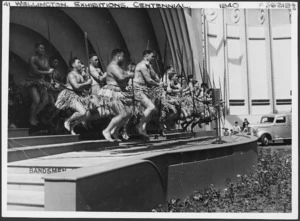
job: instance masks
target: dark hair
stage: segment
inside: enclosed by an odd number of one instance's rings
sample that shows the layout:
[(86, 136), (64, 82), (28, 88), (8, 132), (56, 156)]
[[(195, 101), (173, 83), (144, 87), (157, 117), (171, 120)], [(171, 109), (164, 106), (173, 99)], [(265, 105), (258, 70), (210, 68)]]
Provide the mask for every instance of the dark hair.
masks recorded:
[(118, 55), (122, 53), (123, 53), (125, 52), (121, 49), (114, 49), (111, 54), (111, 58), (113, 58)]
[(136, 66), (136, 63), (132, 62), (131, 62), (127, 65), (130, 66), (128, 65)]
[(147, 49), (143, 51), (143, 57), (146, 55), (153, 53), (153, 54), (156, 53), (152, 50), (147, 50)]
[(98, 56), (94, 53), (90, 53), (92, 54), (89, 54), (89, 59), (90, 59), (95, 56)]
[(238, 123), (236, 120), (235, 124), (239, 124)]
[(177, 73), (173, 72), (171, 73), (169, 73), (169, 80), (171, 80), (171, 78), (175, 75), (177, 75)]
[(35, 49), (36, 49), (41, 45), (43, 45), (45, 48), (45, 44), (42, 42), (37, 42), (35, 45)]
[(71, 68), (73, 68), (72, 65), (73, 65), (75, 61), (79, 59), (78, 57), (72, 57), (71, 59), (70, 57), (69, 64), (69, 68), (73, 69)]
[(203, 82), (202, 84), (201, 82), (201, 87), (207, 87), (208, 89), (208, 84)]
[(49, 60), (50, 65), (54, 60), (58, 60), (58, 61), (60, 60), (56, 57), (51, 57)]
[(189, 79), (187, 80), (193, 79), (193, 75), (189, 75), (187, 79)]

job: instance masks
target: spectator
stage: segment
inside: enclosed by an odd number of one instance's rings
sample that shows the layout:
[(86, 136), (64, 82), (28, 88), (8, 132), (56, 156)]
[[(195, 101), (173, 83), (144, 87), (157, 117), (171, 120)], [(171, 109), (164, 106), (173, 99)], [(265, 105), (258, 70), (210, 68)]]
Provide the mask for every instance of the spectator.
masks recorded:
[(233, 134), (237, 134), (241, 132), (241, 130), (240, 126), (239, 126), (237, 121), (236, 121), (234, 126), (233, 127)]
[(243, 124), (243, 132), (248, 132), (248, 125), (250, 124), (248, 120), (246, 119), (248, 118), (245, 118)]

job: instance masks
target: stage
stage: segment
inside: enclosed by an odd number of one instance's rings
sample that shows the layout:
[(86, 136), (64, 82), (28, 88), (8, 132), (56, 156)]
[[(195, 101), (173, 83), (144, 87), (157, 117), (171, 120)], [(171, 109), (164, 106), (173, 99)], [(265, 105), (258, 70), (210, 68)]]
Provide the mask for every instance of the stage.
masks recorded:
[(237, 174), (247, 174), (257, 166), (257, 147), (256, 138), (242, 135), (222, 137), (224, 144), (212, 144), (216, 139), (210, 132), (205, 137), (202, 132), (201, 136), (186, 136), (169, 139), (162, 137), (146, 142), (139, 140), (117, 143), (108, 143), (104, 141), (79, 141), (74, 143), (82, 148), (72, 149), (70, 143), (60, 144), (65, 146), (66, 150), (59, 153), (46, 152), (50, 147), (58, 151), (57, 144), (49, 144), (47, 150), (35, 145), (30, 150), (41, 154), (30, 159), (16, 160), (8, 164), (8, 210), (57, 211), (132, 211), (139, 212), (150, 211), (160, 204), (166, 206), (167, 201), (173, 198), (185, 199), (194, 191), (207, 188), (212, 184), (216, 187), (225, 187), (227, 183), (235, 180)]

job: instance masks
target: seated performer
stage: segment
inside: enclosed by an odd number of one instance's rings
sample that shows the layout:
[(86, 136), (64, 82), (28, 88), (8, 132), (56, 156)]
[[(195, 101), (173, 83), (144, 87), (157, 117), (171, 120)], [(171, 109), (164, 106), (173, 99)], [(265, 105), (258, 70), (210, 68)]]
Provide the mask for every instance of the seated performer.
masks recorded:
[(64, 124), (65, 128), (73, 134), (75, 134), (74, 130), (75, 126), (82, 122), (88, 117), (89, 113), (88, 108), (89, 110), (89, 104), (87, 101), (87, 97), (83, 94), (85, 90), (91, 86), (92, 81), (93, 80), (89, 79), (85, 82), (82, 75), (82, 68), (80, 60), (77, 57), (71, 58), (69, 65), (72, 70), (68, 73), (66, 83), (66, 89), (60, 92), (56, 101), (55, 105), (58, 109), (63, 110), (68, 108), (72, 109), (75, 113), (71, 117), (66, 120)]
[(44, 75), (51, 75), (55, 69), (50, 68), (49, 61), (45, 53), (45, 46), (41, 43), (37, 43), (35, 46), (35, 55), (31, 56), (29, 60), (30, 70), (26, 79), (24, 86), (29, 88), (32, 101), (30, 108), (30, 113), (29, 122), (32, 127), (38, 124), (37, 116), (40, 111), (47, 105), (49, 101), (48, 99), (47, 86), (44, 80)]
[(142, 111), (143, 111), (142, 116), (139, 123), (137, 127), (138, 132), (146, 139), (149, 139), (146, 129), (147, 124), (151, 118), (151, 117), (155, 111), (155, 107), (153, 103), (150, 99), (150, 92), (152, 87), (159, 87), (163, 85), (163, 82), (159, 83), (157, 80), (157, 76), (151, 66), (151, 63), (154, 59), (154, 52), (151, 50), (145, 50), (143, 53), (143, 58), (141, 62), (137, 64), (135, 71), (135, 76), (133, 80), (134, 88), (134, 93), (135, 99), (139, 105), (136, 106), (143, 106)]
[(120, 129), (124, 124), (132, 115), (132, 93), (127, 92), (126, 88), (129, 79), (134, 77), (134, 72), (130, 71), (132, 70), (126, 71), (122, 70), (121, 67), (124, 61), (124, 52), (119, 49), (115, 49), (112, 53), (112, 59), (107, 68), (106, 85), (98, 91), (97, 96), (93, 96), (92, 103), (97, 107), (100, 117), (113, 116), (108, 126), (104, 129), (102, 133), (105, 139), (111, 142), (116, 141), (121, 141), (118, 137)]

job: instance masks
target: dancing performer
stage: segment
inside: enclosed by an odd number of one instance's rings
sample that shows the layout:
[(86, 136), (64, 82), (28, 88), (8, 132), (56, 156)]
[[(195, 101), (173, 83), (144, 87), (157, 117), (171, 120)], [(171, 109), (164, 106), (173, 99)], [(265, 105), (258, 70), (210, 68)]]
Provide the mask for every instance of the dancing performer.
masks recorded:
[(46, 118), (44, 122), (45, 123), (53, 127), (56, 127), (53, 123), (53, 119), (57, 116), (60, 111), (60, 110), (55, 107), (55, 103), (57, 99), (59, 93), (65, 88), (63, 77), (59, 71), (58, 69), (59, 65), (59, 60), (55, 57), (50, 59), (50, 67), (54, 69), (54, 71), (51, 76), (45, 76), (45, 80), (50, 83), (50, 85), (48, 89), (49, 100), (50, 108), (48, 108), (48, 112), (49, 114), (46, 121)]
[[(133, 114), (137, 113), (137, 111), (135, 107), (134, 97), (133, 84), (132, 78), (130, 78), (127, 85), (126, 90), (132, 93), (133, 95)], [(128, 140), (130, 138), (127, 132), (127, 127), (129, 122), (131, 118), (129, 118), (124, 124), (124, 125), (122, 126), (121, 135), (123, 139), (124, 140)], [(136, 66), (136, 64), (132, 62), (131, 61), (128, 65), (128, 71), (133, 71), (134, 73)]]
[(172, 65), (168, 65), (162, 78), (162, 80), (164, 83), (164, 87), (167, 88), (169, 84), (169, 75), (170, 73), (174, 73), (175, 71), (173, 66)]
[(112, 53), (112, 59), (107, 68), (106, 85), (98, 91), (97, 96), (93, 96), (91, 103), (92, 102), (97, 107), (100, 117), (104, 117), (113, 116), (108, 126), (104, 129), (102, 133), (105, 139), (111, 142), (116, 141), (121, 141), (118, 137), (120, 128), (132, 115), (132, 93), (128, 92), (126, 88), (129, 79), (134, 77), (134, 72), (130, 71), (124, 71), (121, 67), (124, 61), (124, 52), (119, 49), (115, 49)]
[(99, 60), (96, 54), (90, 54), (89, 57), (89, 66), (90, 70), (89, 70), (92, 77), (92, 94), (97, 94), (97, 93), (100, 89), (102, 87), (105, 85), (105, 82), (107, 74), (102, 72), (98, 66), (99, 62)]
[(53, 73), (54, 69), (50, 68), (49, 61), (46, 55), (45, 50), (45, 46), (41, 43), (37, 43), (35, 46), (35, 55), (31, 56), (29, 60), (30, 70), (24, 84), (25, 87), (29, 88), (30, 92), (30, 96), (32, 101), (30, 108), (30, 113), (29, 122), (32, 127), (38, 124), (37, 116), (40, 111), (47, 105), (49, 101), (48, 97), (47, 88), (46, 82), (44, 81), (44, 77)]
[(72, 116), (66, 120), (64, 124), (65, 128), (73, 134), (75, 134), (74, 130), (75, 126), (85, 120), (89, 115), (89, 104), (87, 101), (87, 97), (83, 94), (85, 89), (89, 88), (93, 80), (89, 79), (85, 82), (82, 73), (82, 65), (80, 61), (77, 57), (73, 57), (75, 58), (71, 58), (69, 65), (72, 70), (68, 73), (66, 83), (66, 89), (65, 89), (59, 93), (55, 106), (59, 109), (62, 110), (69, 108), (71, 108), (74, 112)]
[(150, 50), (145, 50), (143, 53), (143, 58), (141, 62), (137, 64), (135, 71), (135, 76), (133, 80), (134, 88), (134, 92), (135, 100), (137, 101), (138, 105), (143, 107), (142, 112), (142, 116), (139, 123), (137, 127), (138, 132), (146, 139), (149, 139), (146, 129), (147, 124), (151, 118), (151, 117), (155, 111), (155, 106), (149, 97), (150, 95), (150, 91), (152, 87), (159, 87), (163, 85), (163, 82), (157, 81), (157, 76), (151, 66), (151, 63), (154, 59), (154, 51)]

